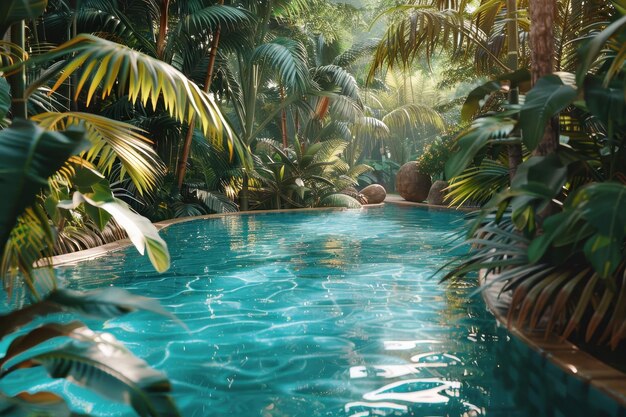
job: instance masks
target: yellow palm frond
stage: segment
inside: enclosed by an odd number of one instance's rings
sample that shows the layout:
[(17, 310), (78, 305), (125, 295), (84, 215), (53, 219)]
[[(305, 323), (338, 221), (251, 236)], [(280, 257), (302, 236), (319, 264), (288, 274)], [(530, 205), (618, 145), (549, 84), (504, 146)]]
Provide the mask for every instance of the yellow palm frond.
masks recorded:
[(164, 171), (164, 165), (151, 146), (151, 141), (141, 134), (141, 130), (132, 125), (93, 114), (76, 112), (58, 113), (50, 112), (40, 114), (32, 117), (43, 129), (54, 130), (64, 130), (73, 125), (81, 125), (86, 131), (86, 136), (92, 144), (92, 147), (81, 155), (84, 160), (92, 164), (99, 171), (105, 174), (110, 173), (116, 161), (120, 161), (123, 168), (120, 174), (120, 180), (127, 173), (141, 194), (154, 188)]
[[(0, 61), (5, 65), (14, 65), (20, 63), (28, 58), (28, 53), (18, 45), (14, 43), (8, 41), (0, 40)], [(12, 71), (8, 71), (3, 75), (7, 76), (12, 75)]]
[(60, 75), (52, 89), (57, 90), (72, 74), (78, 74), (78, 80), (75, 92), (76, 97), (86, 89), (87, 95), (86, 103), (88, 106), (97, 90), (100, 89), (100, 95), (104, 98), (110, 95), (115, 86), (129, 96), (131, 102), (135, 103), (139, 100), (144, 105), (151, 103), (154, 108), (160, 99), (169, 113), (180, 121), (188, 121), (195, 116), (206, 136), (211, 138), (216, 146), (221, 146), (222, 134), (227, 136), (229, 145), (232, 144), (232, 132), (211, 96), (205, 92), (183, 74), (168, 64), (122, 45), (92, 35), (80, 34), (49, 53), (37, 57), (37, 61), (48, 60), (67, 55), (74, 54), (60, 70)]
[(406, 131), (411, 128), (428, 127), (433, 127), (442, 132), (445, 128), (445, 123), (443, 117), (435, 110), (427, 106), (418, 104), (406, 104), (391, 111), (384, 116), (381, 120), (393, 131)]
[[(54, 271), (50, 262), (54, 243), (54, 238), (46, 214), (40, 205), (35, 205), (29, 208), (20, 216), (16, 225), (12, 230), (9, 239), (6, 244), (0, 268), (0, 276), (2, 276), (5, 291), (10, 295), (13, 295), (18, 305), (24, 302), (23, 296), (26, 292), (36, 299), (45, 294), (56, 287), (56, 283)], [(32, 267), (36, 264), (37, 268)]]

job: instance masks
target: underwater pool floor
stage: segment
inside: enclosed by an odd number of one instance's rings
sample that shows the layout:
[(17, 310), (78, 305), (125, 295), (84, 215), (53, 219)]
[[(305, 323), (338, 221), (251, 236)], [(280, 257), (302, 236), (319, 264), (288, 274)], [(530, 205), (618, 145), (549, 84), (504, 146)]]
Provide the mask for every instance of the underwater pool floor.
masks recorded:
[[(114, 334), (139, 356), (158, 369), (165, 371), (173, 382), (175, 399), (184, 417), (213, 416), (464, 416), (505, 415), (517, 408), (497, 379), (498, 365), (493, 346), (506, 336), (488, 313), (480, 296), (469, 297), (472, 285), (450, 287), (439, 284), (431, 275), (450, 258), (451, 236), (463, 224), (460, 214), (400, 207), (387, 207), (356, 211), (303, 212), (234, 216), (178, 224), (161, 231), (171, 251), (172, 267), (162, 276), (153, 271), (146, 259), (129, 249), (59, 270), (60, 277), (72, 287), (86, 289), (112, 284), (158, 300), (188, 326), (188, 331), (172, 321), (146, 313), (136, 313), (104, 323), (103, 329)], [(122, 409), (98, 402), (84, 407), (103, 416), (119, 416)]]

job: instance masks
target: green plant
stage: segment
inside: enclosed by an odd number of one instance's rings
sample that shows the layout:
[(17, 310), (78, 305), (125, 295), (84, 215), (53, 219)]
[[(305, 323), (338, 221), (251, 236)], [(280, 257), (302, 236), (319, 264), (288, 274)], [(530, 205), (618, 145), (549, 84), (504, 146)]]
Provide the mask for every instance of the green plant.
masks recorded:
[[(626, 219), (623, 214), (626, 194), (626, 161), (623, 149), (626, 140), (625, 97), (626, 75), (620, 50), (625, 40), (626, 19), (617, 12), (613, 23), (593, 38), (581, 52), (582, 58), (575, 85), (567, 81), (573, 77), (546, 76), (540, 79), (529, 93), (514, 124), (521, 127), (522, 139), (528, 150), (535, 150), (545, 133), (536, 127), (539, 121), (544, 123), (564, 109), (576, 105), (578, 113), (568, 111), (570, 117), (577, 114), (587, 121), (592, 137), (571, 137), (556, 153), (545, 156), (533, 156), (520, 165), (509, 189), (500, 191), (485, 207), (475, 222), (468, 241), (474, 249), (468, 257), (460, 260), (443, 279), (453, 279), (480, 271), (490, 277), (487, 285), (503, 283), (502, 291), (511, 291), (512, 298), (508, 318), (522, 326), (544, 329), (547, 335), (552, 332), (597, 344), (608, 344), (615, 350), (626, 340), (626, 285), (625, 276)], [(468, 160), (467, 156), (458, 156), (455, 160), (460, 167)], [(593, 64), (601, 53), (600, 63)], [(588, 71), (595, 65), (596, 72)]]
[(417, 159), (417, 163), (419, 171), (432, 177), (446, 179), (444, 172), (446, 163), (454, 146), (454, 143), (450, 135), (435, 139), (432, 143), (428, 144), (422, 153)]
[(34, 372), (40, 371), (37, 375), (46, 375), (50, 378), (65, 378), (77, 385), (86, 387), (112, 401), (128, 404), (142, 417), (179, 416), (178, 410), (169, 395), (171, 388), (167, 377), (162, 373), (150, 368), (148, 364), (135, 356), (111, 335), (92, 331), (83, 322), (59, 320), (59, 312), (82, 314), (92, 318), (109, 319), (138, 310), (146, 310), (172, 318), (156, 301), (133, 295), (121, 289), (109, 288), (90, 292), (78, 292), (61, 289), (53, 291), (40, 301), (23, 308), (1, 316), (0, 341), (10, 340), (0, 362), (0, 381), (10, 381), (12, 394), (0, 393), (0, 416), (42, 416), (57, 417), (82, 415), (72, 411), (72, 402), (61, 393), (34, 389), (29, 385)]
[(258, 180), (261, 186), (252, 190), (260, 204), (268, 204), (273, 208), (304, 207), (335, 206), (357, 208), (361, 206), (359, 202), (353, 198), (339, 192), (357, 184), (356, 178), (371, 169), (363, 164), (351, 167), (344, 161), (340, 157), (341, 152), (347, 147), (347, 142), (340, 140), (329, 140), (316, 143), (302, 150), (299, 141), (295, 138), (295, 147), (283, 150), (276, 142), (268, 140), (262, 141), (268, 152), (260, 158), (261, 165), (256, 169), (259, 173)]
[[(41, 243), (43, 239), (51, 251), (53, 240), (46, 213), (36, 204), (37, 196), (48, 187), (48, 178), (54, 175), (76, 154), (84, 150), (89, 143), (83, 130), (72, 128), (63, 132), (46, 131), (31, 122), (16, 119), (10, 127), (0, 131), (0, 182), (5, 197), (0, 205), (0, 249), (4, 254), (3, 263), (12, 265), (11, 254), (18, 254), (17, 261), (19, 268), (9, 268), (4, 277), (5, 290), (9, 296), (18, 289), (18, 271), (23, 271), (23, 284), (29, 289), (25, 295), (37, 301), (2, 316), (0, 331), (0, 341), (8, 341), (0, 359), (0, 380), (10, 381), (13, 393), (0, 392), (0, 416), (28, 415), (55, 416), (74, 415), (59, 393), (40, 392), (25, 384), (32, 370), (42, 370), (51, 378), (65, 378), (113, 400), (130, 404), (140, 416), (180, 415), (169, 397), (170, 386), (165, 375), (152, 369), (143, 361), (137, 358), (111, 336), (92, 332), (81, 321), (65, 322), (66, 318), (54, 313), (75, 312), (103, 319), (114, 317), (139, 309), (148, 310), (172, 317), (154, 301), (132, 295), (123, 290), (111, 289), (82, 293), (57, 288), (53, 272), (45, 268), (48, 280), (44, 280), (40, 270), (33, 270), (33, 264), (42, 262)], [(102, 216), (111, 212), (121, 221), (136, 246), (141, 250), (147, 248), (156, 267), (162, 270), (170, 266), (166, 246), (151, 223), (130, 211), (112, 196), (107, 182), (96, 172), (85, 169), (75, 176), (73, 184), (78, 188), (73, 201), (60, 204), (74, 207), (81, 201), (87, 201)], [(109, 219), (99, 217), (104, 224)]]

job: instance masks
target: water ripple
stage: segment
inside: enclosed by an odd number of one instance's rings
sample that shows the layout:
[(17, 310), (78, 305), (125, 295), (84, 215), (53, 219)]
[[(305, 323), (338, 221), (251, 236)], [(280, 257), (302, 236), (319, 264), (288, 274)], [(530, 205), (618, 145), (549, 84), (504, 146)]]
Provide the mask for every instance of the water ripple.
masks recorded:
[(163, 232), (172, 253), (172, 268), (164, 275), (155, 274), (145, 260), (129, 250), (60, 270), (61, 277), (72, 287), (90, 288), (102, 285), (118, 285), (138, 294), (156, 298), (187, 325), (188, 329), (146, 313), (136, 313), (109, 321), (102, 327), (115, 335), (156, 368), (166, 371), (173, 382), (176, 400), (185, 416), (269, 416), (471, 416), (484, 414), (491, 403), (490, 393), (495, 385), (493, 347), (499, 333), (480, 300), (467, 298), (471, 288), (445, 288), (429, 277), (451, 256), (445, 250), (457, 214), (389, 208), (354, 212), (270, 214), (190, 222), (170, 227)]

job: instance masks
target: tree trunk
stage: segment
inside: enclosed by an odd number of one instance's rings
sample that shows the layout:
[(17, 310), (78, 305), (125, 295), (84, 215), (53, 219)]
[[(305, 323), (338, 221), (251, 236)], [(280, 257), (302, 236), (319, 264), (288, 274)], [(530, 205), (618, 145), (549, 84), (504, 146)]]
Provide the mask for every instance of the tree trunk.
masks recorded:
[[(26, 78), (26, 71), (25, 66), (23, 66), (11, 75), (8, 79), (11, 88), (12, 104), (11, 110), (14, 118), (27, 118), (27, 103), (25, 98)], [(11, 42), (19, 46), (23, 50), (25, 50), (25, 21), (21, 21), (12, 25), (10, 30), (11, 34)]]
[[(533, 85), (539, 78), (552, 73), (554, 62), (554, 54), (555, 46), (553, 29), (555, 22), (555, 4), (554, 0), (530, 0), (531, 27), (530, 32), (531, 56), (531, 65), (532, 79)], [(546, 125), (543, 137), (533, 154), (541, 156), (547, 155), (556, 151), (558, 147), (558, 121), (552, 120)]]
[(163, 59), (164, 51), (165, 51), (166, 39), (168, 29), (169, 13), (169, 8), (170, 0), (161, 0), (160, 17), (160, 23), (158, 35), (156, 49), (158, 59)]
[(248, 211), (249, 209), (249, 199), (248, 195), (249, 189), (249, 178), (244, 168), (244, 170), (242, 178), (242, 188), (240, 192), (240, 210), (243, 211)]
[[(195, 121), (195, 117), (192, 116), (188, 122), (189, 126), (184, 142), (182, 154), (178, 164), (177, 175), (177, 184), (179, 191), (182, 187), (182, 186), (186, 172), (186, 168), (190, 152), (194, 129)], [(210, 47), (209, 60), (204, 86), (204, 91), (208, 92), (210, 88), (213, 76), (214, 68), (217, 54), (217, 50), (219, 46), (221, 31), (221, 27), (218, 25), (213, 36)], [(224, 0), (220, 0), (218, 4), (223, 5)]]
[[(519, 45), (518, 40), (517, 7), (517, 0), (507, 0), (507, 42), (508, 46), (507, 53), (507, 64), (512, 73), (518, 69), (518, 49)], [(509, 172), (510, 181), (512, 181), (517, 171), (518, 166), (522, 163), (522, 148), (521, 144), (512, 144), (507, 147), (508, 154)], [(519, 103), (519, 88), (512, 83), (510, 87), (508, 98), (509, 104), (514, 105)]]
[[(281, 125), (282, 141), (283, 149), (286, 149), (288, 147), (288, 143), (287, 120), (287, 115), (286, 110), (284, 107), (281, 112)], [(281, 102), (284, 102), (285, 98), (285, 88), (282, 86), (280, 86), (280, 96)]]

